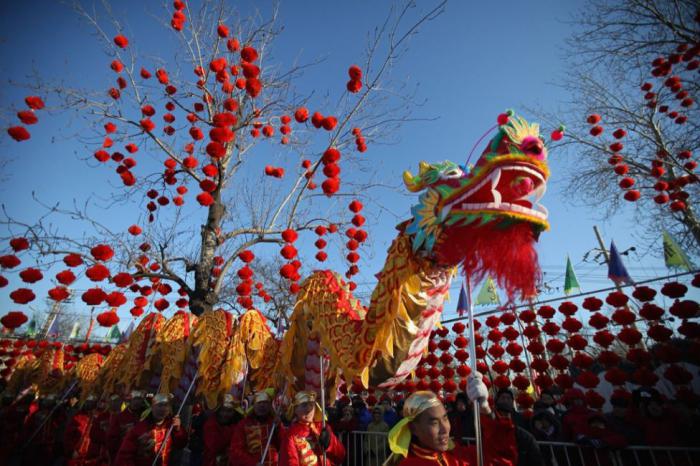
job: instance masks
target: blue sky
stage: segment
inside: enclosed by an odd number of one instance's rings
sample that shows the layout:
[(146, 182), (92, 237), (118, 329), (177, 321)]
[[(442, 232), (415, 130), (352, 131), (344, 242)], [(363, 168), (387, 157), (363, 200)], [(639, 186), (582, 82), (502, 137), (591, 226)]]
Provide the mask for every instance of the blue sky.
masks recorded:
[[(574, 9), (586, 5), (581, 1), (448, 2), (445, 14), (423, 26), (391, 73), (392, 80), (417, 85), (416, 100), (426, 100), (415, 115), (431, 120), (408, 123), (390, 137), (391, 145), (371, 145), (366, 155), (377, 168), (377, 180), (398, 186), (404, 169), (417, 170), (419, 160), (434, 161), (449, 159), (462, 164), (473, 144), (506, 108), (522, 109), (538, 107), (555, 113), (569, 97), (557, 84), (566, 73), (563, 44), (572, 26), (565, 23)], [(4, 2), (0, 7), (0, 57), (5, 65), (0, 72), (1, 81), (25, 82), (32, 70), (48, 81), (64, 81), (68, 86), (107, 89), (114, 78), (108, 59), (86, 23), (78, 21), (74, 12), (57, 1)], [(81, 133), (85, 122), (73, 114), (39, 112), (40, 123), (31, 128), (33, 139), (19, 144), (0, 136), (0, 152), (3, 162), (0, 198), (12, 215), (31, 223), (40, 213), (30, 195), (33, 191), (43, 201), (69, 203), (74, 199), (94, 198), (101, 207), (116, 181), (113, 173), (103, 167), (91, 170), (83, 159), (92, 152), (83, 143), (65, 135)], [(335, 102), (343, 89), (348, 65), (363, 62), (367, 34), (385, 18), (390, 2), (281, 1), (279, 23), (284, 26), (274, 46), (274, 56), (285, 66), (298, 57), (303, 61), (324, 60), (297, 82), (300, 93), (331, 94), (330, 102)], [(598, 246), (591, 227), (597, 222), (607, 243), (613, 237), (621, 251), (640, 243), (630, 232), (634, 230), (630, 207), (611, 221), (598, 221), (599, 212), (576, 207), (562, 193), (568, 154), (550, 152), (552, 175), (544, 202), (550, 213), (551, 231), (542, 235), (538, 250), (547, 283), (561, 292), (566, 256), (571, 256), (584, 291), (610, 286), (605, 266), (581, 262), (585, 253)], [(380, 269), (396, 223), (408, 217), (412, 198), (387, 189), (372, 194), (374, 201), (365, 201), (370, 241), (362, 249), (361, 272), (357, 279), (362, 295), (372, 287), (374, 274)], [(154, 14), (168, 21), (173, 8), (164, 12), (157, 2), (121, 1), (113, 7), (133, 45), (152, 66), (154, 53), (167, 56), (177, 47), (171, 31), (158, 25)], [(632, 277), (641, 280), (667, 273), (659, 249), (648, 254), (641, 248), (626, 259)], [(21, 107), (24, 96), (32, 93), (18, 85), (5, 85), (0, 88), (3, 127), (15, 124), (12, 108)], [(92, 210), (103, 222), (122, 230), (136, 221), (139, 210), (133, 206)], [(259, 7), (262, 18), (269, 15), (269, 3), (237, 1), (234, 6), (244, 15)], [(18, 279), (0, 292), (5, 313), (10, 303), (7, 293), (18, 286)], [(282, 156), (273, 150), (264, 151), (261, 160), (280, 161)], [(66, 232), (80, 233), (73, 224), (58, 222), (55, 227)], [(49, 280), (35, 288), (39, 297), (44, 296)], [(335, 258), (327, 263), (341, 271), (346, 267)], [(420, 2), (412, 17), (427, 9), (428, 2)], [(314, 251), (309, 245), (315, 238), (306, 241), (309, 262)], [(123, 327), (131, 319), (123, 308)], [(108, 25), (106, 31), (111, 37), (116, 31)], [(555, 128), (544, 125), (545, 136)], [(447, 304), (446, 312), (451, 313), (454, 304)]]

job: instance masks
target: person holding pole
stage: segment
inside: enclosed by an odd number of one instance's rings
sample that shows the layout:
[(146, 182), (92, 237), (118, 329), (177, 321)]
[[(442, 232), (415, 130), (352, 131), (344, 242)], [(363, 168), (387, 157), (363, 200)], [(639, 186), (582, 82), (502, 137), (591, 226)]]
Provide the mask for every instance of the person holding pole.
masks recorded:
[[(273, 414), (271, 397), (269, 391), (259, 391), (254, 394), (252, 410), (236, 427), (233, 433), (228, 457), (230, 466), (254, 466), (258, 465), (273, 466), (278, 465), (280, 445), (283, 434), (283, 427), (279, 419)], [(264, 451), (269, 441), (269, 447)]]
[(121, 445), (113, 466), (150, 466), (154, 464), (158, 466), (167, 466), (171, 450), (185, 447), (188, 439), (188, 433), (182, 426), (179, 416), (172, 416), (171, 394), (156, 394), (151, 401), (151, 411), (145, 419), (139, 422), (128, 432)]
[(145, 394), (139, 390), (132, 390), (128, 398), (128, 403), (125, 409), (113, 415), (110, 421), (107, 433), (107, 447), (110, 459), (114, 461), (122, 441), (127, 433), (134, 425), (140, 421), (141, 414), (146, 409), (145, 398)]
[(67, 465), (72, 466), (96, 465), (100, 459), (101, 447), (99, 443), (99, 425), (104, 413), (98, 409), (98, 400), (96, 396), (91, 394), (87, 396), (79, 410), (69, 420), (66, 426), (63, 438), (64, 452)]
[(280, 452), (279, 466), (338, 466), (343, 462), (345, 455), (345, 448), (332, 431), (330, 425), (326, 424), (324, 429), (322, 419), (322, 410), (317, 401), (317, 396), (315, 392), (307, 391), (302, 391), (295, 394), (291, 409), (294, 420), (283, 437)]
[(231, 442), (232, 435), (239, 420), (240, 416), (236, 409), (236, 402), (233, 394), (224, 394), (222, 403), (218, 408), (204, 423), (202, 429), (202, 436), (204, 445), (202, 463), (203, 466), (225, 466), (229, 463), (228, 449)]
[[(386, 465), (413, 466), (477, 466), (476, 453), (473, 448), (455, 444), (450, 437), (451, 428), (446, 409), (436, 394), (430, 391), (419, 391), (414, 393), (406, 399), (403, 409), (403, 418), (389, 431), (388, 440), (392, 454), (387, 460)], [(479, 374), (470, 376), (467, 393), (469, 400), (480, 405), (483, 413), (489, 412), (487, 401), (488, 391)], [(491, 464), (486, 460), (483, 464)]]

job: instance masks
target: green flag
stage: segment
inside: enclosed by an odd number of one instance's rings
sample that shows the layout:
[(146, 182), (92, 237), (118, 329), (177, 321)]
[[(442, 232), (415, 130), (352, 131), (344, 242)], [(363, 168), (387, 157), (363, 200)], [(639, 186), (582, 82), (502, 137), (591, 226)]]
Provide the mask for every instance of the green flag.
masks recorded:
[(574, 290), (581, 291), (580, 286), (575, 273), (569, 257), (567, 255), (566, 271), (565, 276), (564, 291), (566, 295), (571, 294)]
[(33, 316), (28, 325), (26, 332), (26, 336), (29, 337), (34, 337), (36, 333), (37, 322), (35, 316)]
[(689, 271), (694, 267), (687, 256), (676, 242), (670, 235), (669, 233), (664, 230), (662, 234), (663, 236), (663, 243), (665, 263), (666, 267), (670, 269), (678, 268), (679, 269), (686, 269), (684, 270)]
[(498, 295), (496, 291), (496, 287), (491, 277), (487, 277), (486, 281), (485, 281), (480, 290), (474, 303), (476, 305), (487, 305), (500, 304), (500, 300)]
[(106, 337), (107, 340), (115, 341), (119, 341), (121, 338), (121, 331), (120, 333), (117, 323), (110, 328), (110, 329)]

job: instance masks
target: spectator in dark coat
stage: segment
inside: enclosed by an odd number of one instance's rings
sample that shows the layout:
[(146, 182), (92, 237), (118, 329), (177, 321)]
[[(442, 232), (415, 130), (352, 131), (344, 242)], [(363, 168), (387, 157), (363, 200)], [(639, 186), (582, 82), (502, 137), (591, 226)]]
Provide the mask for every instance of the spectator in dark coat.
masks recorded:
[(634, 420), (630, 411), (631, 400), (626, 395), (613, 393), (610, 399), (612, 410), (605, 415), (605, 422), (610, 430), (624, 437), (627, 443), (631, 445), (640, 445), (642, 438), (642, 432), (638, 425)]
[[(492, 430), (497, 429), (510, 438), (502, 438), (504, 447), (502, 451), (512, 450), (513, 437), (517, 454), (516, 463), (519, 466), (545, 466), (541, 453), (534, 436), (515, 422), (514, 415), (516, 414), (513, 395), (511, 391), (506, 389), (502, 389), (496, 394), (495, 403), (494, 417), (487, 429)], [(504, 456), (503, 460), (511, 460), (514, 458), (508, 458)], [(508, 430), (513, 433), (511, 435)]]
[(475, 436), (474, 425), (474, 420), (470, 403), (465, 393), (458, 393), (456, 396), (454, 412), (450, 413), (449, 417), (451, 428), (450, 435), (454, 440), (455, 442), (464, 443), (463, 439), (468, 438), (472, 438)]

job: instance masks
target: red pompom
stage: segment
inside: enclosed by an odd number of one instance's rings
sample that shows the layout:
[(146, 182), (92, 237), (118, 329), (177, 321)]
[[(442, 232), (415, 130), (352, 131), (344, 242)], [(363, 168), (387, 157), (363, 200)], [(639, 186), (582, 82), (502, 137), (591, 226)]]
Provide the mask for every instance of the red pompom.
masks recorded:
[(510, 116), (509, 113), (502, 113), (497, 116), (497, 124), (501, 126), (507, 124)]

